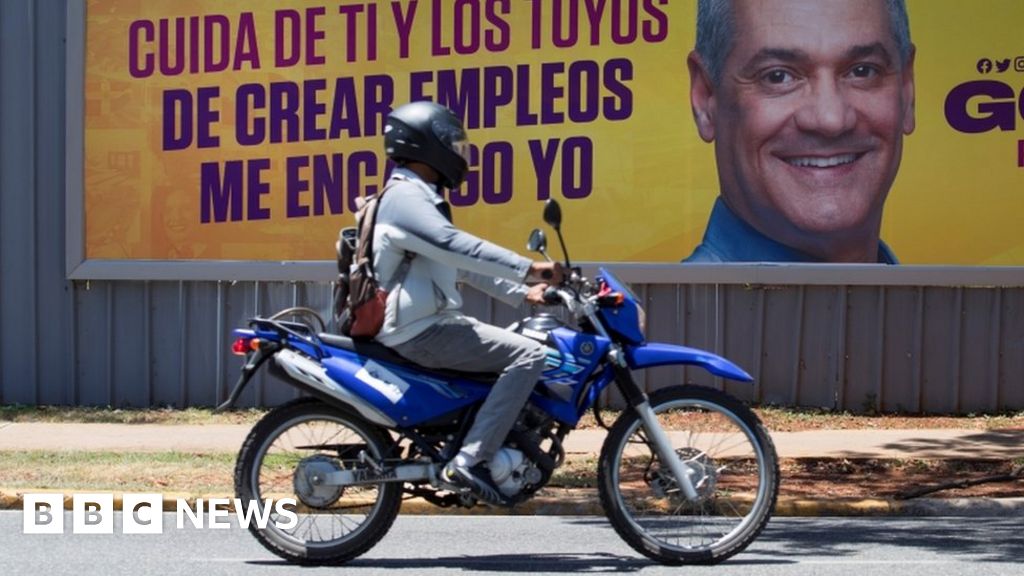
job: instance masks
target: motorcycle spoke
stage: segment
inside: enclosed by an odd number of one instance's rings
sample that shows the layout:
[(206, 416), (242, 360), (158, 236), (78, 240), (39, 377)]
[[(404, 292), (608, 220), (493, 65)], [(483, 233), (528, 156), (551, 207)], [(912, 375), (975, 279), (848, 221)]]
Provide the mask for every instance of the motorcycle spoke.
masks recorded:
[[(379, 500), (381, 493), (379, 486), (371, 485), (337, 488), (338, 498), (324, 507), (310, 506), (303, 502), (301, 495), (296, 494), (295, 476), (297, 468), (311, 459), (319, 459), (323, 462), (334, 462), (337, 470), (359, 465), (355, 460), (338, 460), (336, 446), (350, 444), (366, 444), (366, 440), (355, 431), (338, 423), (327, 420), (312, 420), (298, 423), (284, 430), (270, 445), (264, 455), (257, 478), (260, 494), (285, 495), (296, 499), (298, 503), (294, 511), (299, 518), (296, 526), (285, 532), (295, 539), (312, 544), (333, 542), (347, 537), (360, 529)], [(332, 487), (311, 488), (317, 498), (331, 493)]]
[(743, 522), (751, 507), (743, 503), (756, 498), (761, 482), (758, 473), (757, 454), (749, 436), (726, 415), (704, 407), (682, 405), (679, 410), (661, 410), (656, 416), (672, 442), (672, 448), (682, 462), (695, 471), (693, 482), (699, 498), (696, 502), (686, 499), (677, 481), (649, 443), (648, 437), (639, 421), (624, 442), (618, 465), (619, 492), (628, 514), (640, 529), (656, 539), (683, 550), (705, 549), (728, 538)]

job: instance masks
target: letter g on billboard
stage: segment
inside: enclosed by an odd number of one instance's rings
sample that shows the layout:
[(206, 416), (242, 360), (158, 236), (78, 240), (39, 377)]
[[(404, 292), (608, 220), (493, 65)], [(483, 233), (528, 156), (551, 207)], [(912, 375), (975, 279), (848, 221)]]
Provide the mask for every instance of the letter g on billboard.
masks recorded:
[[(976, 80), (963, 83), (953, 88), (947, 95), (944, 107), (946, 119), (950, 126), (956, 130), (965, 133), (983, 133), (991, 130), (1012, 131), (1016, 129), (1017, 95), (1014, 88), (1002, 82), (987, 80)], [(1024, 116), (1024, 106), (1021, 111)]]

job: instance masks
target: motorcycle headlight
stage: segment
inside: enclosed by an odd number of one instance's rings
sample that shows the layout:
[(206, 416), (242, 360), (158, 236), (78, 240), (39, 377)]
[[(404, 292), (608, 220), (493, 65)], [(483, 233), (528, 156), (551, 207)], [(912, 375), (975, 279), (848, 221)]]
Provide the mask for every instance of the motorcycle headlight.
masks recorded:
[(638, 304), (636, 305), (639, 329), (642, 334), (646, 335), (646, 313), (644, 307)]

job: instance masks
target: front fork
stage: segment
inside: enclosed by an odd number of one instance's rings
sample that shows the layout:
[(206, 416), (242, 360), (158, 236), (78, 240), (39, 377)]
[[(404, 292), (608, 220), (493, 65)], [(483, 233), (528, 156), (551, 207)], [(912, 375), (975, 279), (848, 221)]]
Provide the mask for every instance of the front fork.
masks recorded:
[(693, 482), (694, 470), (680, 459), (673, 449), (670, 439), (659, 423), (646, 395), (637, 384), (620, 351), (612, 350), (609, 354), (612, 362), (617, 384), (628, 404), (638, 415), (648, 436), (649, 441), (655, 452), (676, 479), (685, 497), (690, 501), (696, 501), (700, 499)]

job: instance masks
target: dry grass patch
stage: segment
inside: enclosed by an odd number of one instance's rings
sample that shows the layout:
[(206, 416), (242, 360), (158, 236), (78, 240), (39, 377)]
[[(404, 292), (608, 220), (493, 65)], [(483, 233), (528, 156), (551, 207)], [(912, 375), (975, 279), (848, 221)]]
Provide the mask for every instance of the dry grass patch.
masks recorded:
[[(1024, 411), (995, 414), (970, 414), (962, 416), (935, 415), (889, 414), (855, 414), (850, 412), (809, 409), (768, 407), (752, 408), (769, 431), (776, 432), (793, 432), (818, 430), (903, 429), (964, 429), (973, 430), (1024, 429)], [(594, 428), (599, 426), (591, 410), (582, 417), (578, 428)], [(610, 410), (602, 410), (602, 419), (606, 425), (611, 425), (621, 412)], [(693, 413), (684, 416), (693, 419)]]
[(102, 423), (113, 424), (157, 424), (180, 425), (229, 424), (254, 424), (268, 411), (256, 409), (241, 409), (223, 413), (215, 413), (211, 408), (185, 408), (116, 409), (108, 407), (83, 407), (0, 405), (0, 422)]
[(7, 488), (78, 490), (90, 489), (118, 492), (179, 492), (198, 495), (205, 494), (229, 495), (234, 493), (233, 480), (235, 454), (200, 454), (175, 452), (150, 453), (72, 452), (25, 451), (21, 452), (0, 452), (0, 486)]

